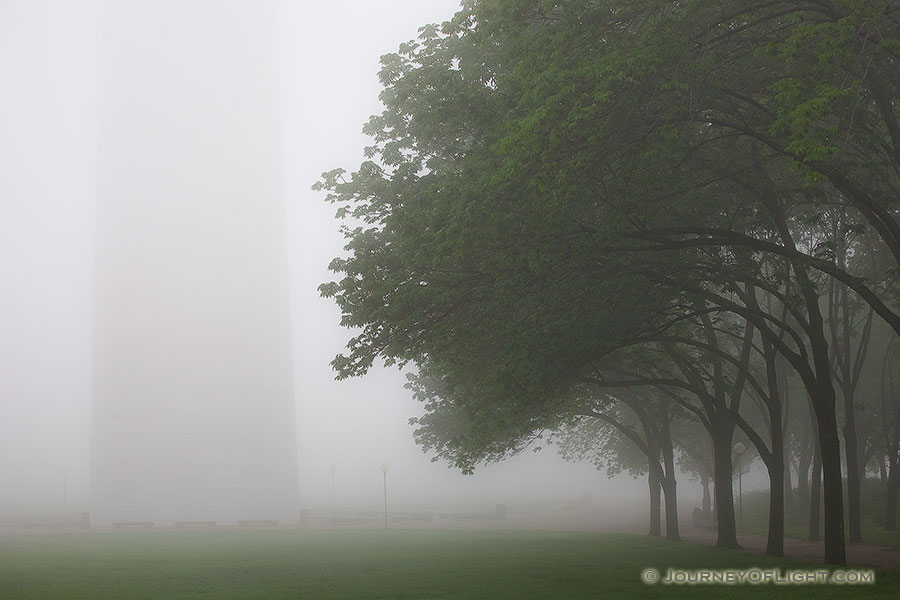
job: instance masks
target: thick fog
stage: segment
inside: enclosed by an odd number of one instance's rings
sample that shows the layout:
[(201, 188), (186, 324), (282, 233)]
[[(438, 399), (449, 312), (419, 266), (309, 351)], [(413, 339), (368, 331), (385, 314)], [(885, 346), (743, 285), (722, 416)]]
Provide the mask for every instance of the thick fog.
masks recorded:
[(100, 15), (97, 3), (13, 2), (0, 3), (0, 198), (0, 384), (0, 475), (4, 512), (36, 508), (62, 510), (64, 484), (71, 505), (86, 506), (88, 497), (91, 371), (93, 226), (97, 171), (96, 161)]
[[(191, 169), (192, 153), (203, 145), (181, 145), (176, 136), (159, 134), (177, 117), (166, 102), (176, 79), (133, 63), (140, 86), (133, 90), (107, 88), (111, 59), (129, 36), (103, 29), (133, 13), (132, 27), (141, 28), (141, 2), (115, 2), (115, 20), (102, 2), (30, 0), (0, 0), (0, 413), (0, 517), (42, 516), (91, 511), (91, 423), (103, 415), (92, 414), (95, 311), (106, 310), (97, 295), (125, 293), (126, 281), (106, 280), (97, 288), (95, 278), (110, 260), (127, 260), (123, 252), (171, 253), (167, 262), (175, 270), (185, 255), (204, 252), (183, 235), (175, 245), (157, 248), (158, 238), (96, 243), (98, 227), (110, 227), (110, 208), (97, 200), (106, 184), (136, 162), (171, 157), (185, 167), (179, 190), (221, 174), (205, 171), (202, 156)], [(431, 460), (415, 446), (408, 418), (422, 414), (397, 370), (375, 369), (365, 378), (336, 382), (329, 364), (351, 333), (339, 327), (339, 311), (332, 301), (319, 298), (316, 286), (332, 277), (326, 266), (343, 248), (333, 207), (309, 189), (321, 172), (337, 167), (356, 169), (368, 140), (360, 131), (368, 116), (379, 111), (378, 58), (416, 35), (417, 27), (449, 18), (459, 5), (455, 0), (367, 2), (340, 0), (324, 3), (290, 2), (268, 4), (277, 14), (276, 82), (269, 110), (281, 113), (272, 153), (258, 153), (281, 163), (250, 166), (268, 173), (268, 183), (283, 191), (290, 309), (294, 399), (300, 508), (330, 510), (333, 487), (335, 507), (356, 510), (380, 510), (383, 490), (382, 464), (387, 464), (388, 501), (398, 510), (491, 510), (499, 502), (514, 510), (546, 510), (588, 493), (597, 507), (628, 504), (639, 514), (646, 510), (646, 480), (620, 477), (612, 481), (588, 463), (565, 463), (552, 448), (482, 469), (468, 477)], [(140, 104), (157, 107), (153, 120), (118, 128), (108, 112), (111, 98), (136, 93)], [(250, 130), (273, 115), (242, 113), (239, 103), (232, 103), (232, 130), (215, 133), (259, 142)], [(205, 405), (211, 445), (238, 418), (228, 406)], [(199, 284), (189, 271), (179, 276), (160, 276), (158, 285), (189, 287), (164, 291), (176, 298)], [(217, 251), (240, 263), (244, 239), (222, 239)], [(679, 492), (682, 507), (694, 506), (700, 488), (683, 479)], [(108, 144), (117, 136), (140, 135), (116, 147), (141, 150), (132, 156), (117, 155)], [(135, 323), (131, 336), (161, 333), (152, 321)], [(179, 23), (179, 2), (171, 2), (172, 23)], [(215, 23), (217, 2), (203, 4)], [(197, 31), (196, 47), (213, 42)], [(211, 91), (216, 89), (215, 71), (206, 73)], [(204, 447), (203, 431), (195, 433), (194, 446)], [(198, 226), (205, 221), (202, 214), (184, 220)], [(218, 151), (214, 136), (206, 141), (209, 152)], [(237, 212), (229, 215), (239, 224), (248, 214)], [(165, 355), (167, 344), (146, 345)], [(102, 456), (93, 460), (118, 461), (121, 456)], [(159, 206), (162, 215), (179, 207)], [(97, 324), (110, 317), (98, 311)], [(153, 425), (150, 407), (144, 422)], [(241, 279), (236, 286), (258, 285)], [(209, 352), (216, 342), (206, 338)], [(144, 220), (154, 215), (129, 215)]]

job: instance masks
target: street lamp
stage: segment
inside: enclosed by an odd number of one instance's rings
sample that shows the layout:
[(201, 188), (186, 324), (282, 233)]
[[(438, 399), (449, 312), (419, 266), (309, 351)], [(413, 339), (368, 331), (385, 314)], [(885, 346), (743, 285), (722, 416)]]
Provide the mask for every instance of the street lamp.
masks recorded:
[(381, 470), (383, 474), (384, 482), (384, 528), (387, 529), (388, 527), (387, 501), (386, 480), (386, 475), (389, 469), (388, 464), (381, 464)]
[(734, 451), (737, 456), (738, 462), (739, 488), (739, 527), (742, 534), (743, 532), (742, 503), (742, 456), (746, 450), (746, 447), (741, 442), (737, 442), (734, 446)]

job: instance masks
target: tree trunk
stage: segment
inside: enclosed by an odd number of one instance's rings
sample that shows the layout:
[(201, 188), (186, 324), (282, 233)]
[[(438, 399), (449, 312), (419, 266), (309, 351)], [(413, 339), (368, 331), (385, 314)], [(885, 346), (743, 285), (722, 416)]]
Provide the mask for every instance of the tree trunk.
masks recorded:
[(810, 490), (809, 486), (810, 478), (810, 470), (812, 457), (812, 453), (806, 439), (805, 434), (800, 452), (798, 463), (797, 488), (797, 502), (799, 506), (797, 514), (801, 514), (804, 508), (808, 510), (810, 499)]
[(791, 473), (791, 452), (785, 450), (785, 439), (787, 439), (792, 402), (789, 392), (790, 388), (788, 382), (784, 357), (777, 353), (774, 357), (772, 365), (775, 370), (775, 380), (783, 408), (779, 420), (781, 424), (779, 448), (784, 466), (784, 494), (783, 498), (781, 535), (783, 552), (783, 546), (784, 516), (797, 514), (796, 499), (794, 495)]
[[(784, 460), (783, 470), (784, 474), (783, 479), (783, 514), (793, 514), (795, 511), (795, 499), (793, 489), (793, 483), (791, 473), (791, 466), (786, 456)], [(784, 456), (784, 450), (782, 447), (782, 453)]]
[(784, 557), (784, 532), (785, 524), (784, 515), (785, 509), (784, 500), (784, 480), (783, 473), (784, 469), (783, 456), (779, 459), (777, 452), (769, 471), (770, 483), (769, 506), (768, 535), (765, 554), (769, 556)]
[(823, 480), (822, 488), (824, 503), (824, 520), (825, 564), (846, 565), (846, 555), (844, 535), (843, 486), (840, 445), (833, 401), (829, 403), (827, 398), (820, 400), (820, 408), (817, 412)]
[[(784, 446), (783, 433), (780, 426), (773, 426), (771, 437), (771, 459), (766, 465), (770, 481), (768, 535), (765, 555), (780, 557), (784, 556), (785, 502), (785, 479), (790, 484), (790, 478), (785, 476), (786, 471)], [(769, 407), (769, 415), (772, 423), (781, 423), (780, 403), (772, 402)]]
[(766, 402), (770, 426), (771, 448), (767, 454), (765, 446), (761, 444), (757, 448), (764, 460), (770, 481), (768, 534), (767, 539), (766, 555), (781, 557), (784, 553), (784, 529), (785, 495), (790, 492), (790, 469), (786, 466), (784, 440), (782, 389), (779, 381), (777, 356), (770, 342), (763, 338), (762, 342), (765, 360), (767, 384), (769, 396)]
[(809, 512), (809, 518), (808, 541), (819, 541), (820, 536), (821, 472), (821, 459), (817, 444), (814, 450), (813, 466), (811, 476)]
[(665, 470), (665, 477), (661, 483), (663, 488), (665, 505), (666, 527), (666, 538), (670, 540), (680, 540), (680, 536), (678, 519), (677, 500), (674, 454), (672, 443), (668, 428), (668, 418), (664, 417), (662, 448)]
[[(769, 535), (766, 541), (766, 556), (784, 556), (784, 488), (783, 490), (784, 480), (773, 471), (771, 481), (771, 489), (769, 493)], [(779, 469), (775, 465), (774, 470)]]
[(718, 423), (713, 425), (711, 433), (713, 444), (715, 491), (717, 518), (717, 547), (740, 548), (736, 535), (735, 513), (733, 491), (733, 469), (731, 444), (733, 436), (733, 425), (729, 423)]
[(859, 543), (863, 542), (861, 530), (861, 481), (862, 475), (860, 467), (858, 438), (856, 429), (855, 408), (855, 403), (852, 398), (845, 398), (845, 426), (843, 430), (845, 442), (844, 446), (846, 459), (848, 496), (848, 542), (853, 543)]
[(824, 563), (846, 565), (846, 554), (844, 532), (844, 518), (843, 481), (840, 442), (836, 413), (836, 396), (833, 384), (833, 374), (830, 363), (828, 344), (824, 335), (824, 323), (819, 304), (819, 298), (816, 289), (809, 280), (804, 269), (795, 264), (794, 267), (800, 281), (809, 319), (808, 340), (814, 367), (814, 379), (807, 374), (805, 383), (815, 415), (818, 432), (819, 452), (822, 469), (822, 494), (824, 502)]
[[(846, 555), (844, 537), (842, 479), (840, 445), (835, 408), (836, 402), (828, 343), (825, 336), (825, 322), (821, 311), (819, 290), (808, 275), (809, 267), (801, 261), (792, 259), (791, 264), (805, 304), (808, 317), (806, 329), (813, 370), (809, 372), (808, 364), (800, 365), (793, 354), (795, 366), (801, 368), (798, 372), (804, 380), (804, 385), (810, 395), (810, 401), (815, 412), (818, 430), (823, 479), (825, 542), (824, 563), (846, 565)], [(774, 203), (769, 206), (785, 244), (796, 249), (782, 209)]]
[(674, 476), (670, 477), (667, 476), (662, 483), (665, 510), (666, 526), (666, 539), (678, 541), (680, 537), (678, 515), (677, 505), (676, 482)]
[[(854, 329), (847, 285), (838, 285), (832, 280), (829, 293), (832, 334), (832, 343), (843, 347), (841, 352), (836, 352), (837, 362), (836, 368), (840, 371), (841, 376), (837, 380), (842, 391), (845, 423), (843, 429), (847, 476), (848, 539), (850, 543), (862, 543), (861, 508), (861, 487), (865, 474), (864, 468), (859, 456), (860, 452), (856, 419), (856, 407), (855, 396), (870, 337), (872, 318), (872, 312), (870, 308), (866, 322), (859, 335), (855, 353), (852, 342)], [(847, 257), (847, 249), (842, 235), (834, 235), (837, 242), (835, 257), (840, 267), (845, 269)], [(838, 307), (841, 311), (841, 323), (842, 335), (837, 335), (837, 323)], [(840, 215), (843, 222), (844, 215)]]
[[(650, 514), (650, 525), (649, 536), (661, 537), (660, 499), (661, 485), (656, 471), (651, 464), (648, 470), (648, 474)], [(657, 459), (648, 457), (649, 462)]]

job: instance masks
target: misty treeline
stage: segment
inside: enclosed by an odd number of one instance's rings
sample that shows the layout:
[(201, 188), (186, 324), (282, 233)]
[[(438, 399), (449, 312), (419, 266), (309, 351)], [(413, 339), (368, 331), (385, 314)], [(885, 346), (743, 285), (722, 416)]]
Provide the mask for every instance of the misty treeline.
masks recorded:
[(860, 490), (868, 472), (881, 479), (886, 499), (881, 525), (895, 529), (900, 478), (900, 418), (897, 339), (900, 329), (897, 277), (900, 260), (900, 5), (888, 0), (729, 1), (525, 0), (520, 2), (468, 1), (449, 22), (420, 29), (420, 36), (382, 59), (383, 110), (364, 127), (374, 141), (357, 172), (331, 171), (315, 186), (339, 206), (348, 253), (330, 264), (340, 278), (319, 288), (343, 310), (342, 323), (358, 333), (332, 364), (340, 378), (364, 374), (376, 360), (413, 367), (409, 385), (426, 408), (413, 433), (420, 446), (465, 471), (555, 439), (567, 457), (592, 457), (598, 464), (648, 475), (653, 533), (660, 534), (659, 507), (664, 506), (667, 537), (678, 538), (675, 470), (692, 472), (711, 493), (703, 507), (718, 520), (718, 546), (737, 547), (733, 486), (736, 441), (748, 446), (743, 464), (758, 456), (768, 473), (770, 490), (768, 554), (783, 555), (785, 516), (809, 521), (811, 537), (823, 522), (826, 562), (845, 563), (845, 507), (850, 542), (861, 540)]

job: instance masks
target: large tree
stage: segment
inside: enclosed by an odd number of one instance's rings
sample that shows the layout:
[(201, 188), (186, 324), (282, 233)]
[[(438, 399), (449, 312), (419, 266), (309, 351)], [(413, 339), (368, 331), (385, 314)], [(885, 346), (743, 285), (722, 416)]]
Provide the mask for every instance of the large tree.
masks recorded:
[[(706, 311), (731, 312), (761, 336), (769, 368), (783, 360), (797, 372), (814, 406), (825, 482), (826, 561), (844, 563), (841, 467), (830, 350), (820, 303), (821, 272), (842, 282), (900, 333), (900, 317), (871, 285), (803, 243), (804, 219), (823, 197), (836, 198), (870, 227), (888, 253), (900, 260), (900, 234), (894, 216), (897, 182), (896, 90), (896, 16), (889, 2), (709, 2), (649, 3), (632, 0), (469, 2), (449, 23), (423, 28), (420, 38), (383, 59), (384, 111), (366, 125), (374, 140), (369, 160), (346, 180), (342, 170), (327, 173), (319, 185), (347, 218), (348, 256), (331, 263), (342, 278), (321, 288), (343, 308), (343, 324), (360, 330), (333, 364), (341, 377), (363, 374), (378, 357), (389, 363), (412, 361), (447, 385), (445, 401), (497, 424), (465, 439), (488, 447), (504, 439), (521, 441), (559, 412), (588, 374), (615, 349), (646, 339)], [(772, 399), (772, 469), (782, 474), (778, 399)], [(714, 431), (722, 454), (740, 415), (724, 412)], [(745, 286), (763, 289), (782, 303), (772, 315)], [(783, 286), (765, 279), (765, 260), (778, 260)], [(789, 308), (791, 323), (777, 316)]]

